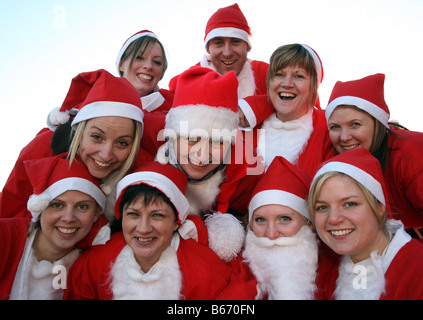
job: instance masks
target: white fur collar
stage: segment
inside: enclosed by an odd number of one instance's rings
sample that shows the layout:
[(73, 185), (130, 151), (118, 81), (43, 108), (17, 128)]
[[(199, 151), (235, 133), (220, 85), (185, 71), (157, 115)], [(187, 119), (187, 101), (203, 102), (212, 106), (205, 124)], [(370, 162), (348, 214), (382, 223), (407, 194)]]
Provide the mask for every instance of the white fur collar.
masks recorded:
[(354, 264), (349, 256), (343, 256), (339, 268), (339, 276), (337, 280), (337, 286), (333, 296), (338, 300), (347, 299), (355, 299), (378, 300), (385, 289), (385, 274), (399, 250), (412, 239), (405, 231), (403, 223), (398, 220), (389, 219), (386, 223), (387, 229), (392, 236), (391, 240), (381, 257), (377, 251), (372, 252), (370, 258), (355, 264)]
[(177, 249), (179, 245), (179, 235), (175, 232), (171, 246), (164, 250), (158, 262), (146, 273), (144, 273), (135, 258), (132, 250), (127, 244), (121, 251), (111, 269), (111, 288), (113, 292), (113, 299), (118, 300), (176, 300), (181, 297), (182, 283), (182, 274), (180, 270), (177, 255)]
[(270, 116), (264, 121), (260, 131), (257, 149), (258, 154), (264, 159), (265, 169), (267, 169), (276, 156), (282, 156), (290, 162), (295, 165), (299, 157), (306, 147), (309, 139), (313, 131), (313, 116), (312, 118), (313, 109), (309, 109), (311, 110), (305, 115), (298, 119), (286, 122), (282, 122), (277, 118), (275, 113)]
[[(239, 83), (238, 88), (238, 97), (239, 99), (254, 95), (256, 88), (255, 81), (250, 59), (247, 59), (246, 63), (245, 63), (243, 68), (237, 77)], [(216, 68), (211, 62), (209, 54), (206, 53), (203, 57), (200, 63), (201, 67), (209, 68), (217, 72)]]
[[(22, 257), (16, 274), (11, 293), (10, 300), (61, 300), (66, 286), (66, 279), (67, 273), (72, 265), (80, 255), (80, 249), (74, 249), (65, 256), (58, 260), (52, 263), (44, 260), (38, 261), (34, 253), (32, 246), (37, 230), (34, 230), (27, 239)], [(61, 281), (65, 281), (65, 283), (55, 283), (55, 277), (59, 277)], [(57, 285), (56, 289), (53, 284)]]
[(318, 255), (318, 250), (316, 236), (312, 231), (309, 226), (303, 226), (301, 230), (293, 237), (284, 237), (274, 240), (258, 237), (249, 229), (247, 233), (243, 255), (244, 261), (247, 262), (258, 283), (257, 288), (258, 293), (255, 299), (261, 299), (267, 295), (270, 300), (295, 299), (314, 299), (315, 283)]

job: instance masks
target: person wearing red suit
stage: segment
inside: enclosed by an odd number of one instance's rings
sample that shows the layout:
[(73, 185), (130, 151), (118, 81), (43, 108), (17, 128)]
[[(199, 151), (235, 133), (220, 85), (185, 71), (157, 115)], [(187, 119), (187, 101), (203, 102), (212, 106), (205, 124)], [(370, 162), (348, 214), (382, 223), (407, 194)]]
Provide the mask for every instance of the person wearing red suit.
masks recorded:
[(99, 181), (91, 176), (83, 162), (76, 161), (70, 166), (65, 154), (59, 156), (25, 161), (25, 167), (33, 188), (33, 194), (28, 201), (28, 209), (32, 218), (0, 218), (0, 237), (2, 244), (0, 251), (0, 299), (23, 300), (53, 300), (62, 298), (68, 270), (81, 253), (81, 249), (104, 243), (110, 239), (110, 229), (107, 225), (99, 229), (99, 218), (105, 207), (106, 197), (100, 187)]
[(156, 34), (148, 30), (143, 30), (136, 33), (126, 40), (118, 54), (116, 62), (117, 71), (120, 76), (126, 78), (137, 90), (141, 98), (143, 109), (146, 114), (155, 111), (159, 111), (165, 113), (170, 109), (173, 99), (173, 93), (168, 90), (159, 88), (157, 83), (162, 79), (167, 68), (168, 64), (164, 48)]
[(318, 87), (323, 78), (323, 69), (320, 59), (314, 50), (304, 44), (292, 44), (282, 46), (275, 50), (271, 57), (267, 81), (268, 95), (248, 97), (239, 101), (244, 110), (250, 109), (253, 120), (249, 122), (254, 131), (246, 131), (244, 134), (246, 142), (247, 154), (258, 163), (264, 166), (265, 171), (276, 156), (282, 156), (295, 165), (312, 175), (320, 163), (332, 155), (330, 142), (325, 121), (324, 112), (320, 108), (318, 101)]
[(372, 300), (411, 299), (421, 300), (423, 296), (423, 245), (406, 233), (402, 221), (386, 218), (389, 211), (389, 199), (379, 161), (364, 148), (359, 148), (342, 153), (325, 162), (315, 175), (310, 190), (308, 199), (311, 216), (320, 239), (341, 257), (334, 265), (327, 281), (321, 283), (324, 299)]
[(275, 157), (269, 168), (259, 181), (254, 190), (249, 206), (249, 221), (244, 249), (241, 256), (234, 262), (230, 264), (239, 280), (233, 281), (226, 292), (236, 291), (241, 292), (244, 299), (295, 300), (314, 299), (315, 295), (318, 258), (318, 240), (310, 225), (308, 208), (306, 200), (309, 190), (310, 178), (308, 174), (297, 168), (282, 157)]
[(155, 299), (215, 299), (227, 286), (231, 276), (231, 269), (214, 253), (207, 247), (191, 239), (183, 239), (178, 231), (188, 215), (189, 204), (184, 194), (188, 178), (181, 171), (167, 164), (163, 165), (157, 162), (145, 163), (120, 181), (117, 188), (117, 200), (115, 210), (116, 217), (121, 223), (122, 231), (114, 234), (109, 242), (104, 246), (87, 250), (72, 267), (68, 279), (68, 285), (64, 299), (129, 299), (134, 300)]
[(325, 111), (329, 130), (329, 134), (336, 155), (359, 147), (363, 147), (370, 151), (379, 161), (382, 167), (392, 214), (404, 223), (406, 230), (416, 238), (423, 239), (423, 164), (421, 160), (423, 156), (423, 133), (401, 129), (396, 125), (389, 122), (390, 112), (384, 98), (384, 74), (375, 74), (356, 80), (336, 83), (331, 94), (328, 105)]
[[(244, 15), (236, 3), (230, 6), (218, 9), (209, 19), (206, 26), (204, 40), (207, 53), (203, 57), (201, 61), (195, 65), (211, 69), (222, 75), (230, 71), (234, 71), (237, 77), (239, 83), (237, 92), (240, 99), (249, 96), (265, 94), (267, 90), (266, 85), (266, 78), (269, 64), (265, 62), (249, 59), (248, 54), (252, 48), (251, 39), (251, 30)], [(179, 75), (170, 80), (169, 85), (169, 89), (174, 92), (178, 81)], [(243, 109), (239, 109), (240, 115), (240, 120), (250, 120), (242, 113)]]
[[(24, 162), (27, 160), (53, 156), (69, 150), (69, 157), (71, 161), (78, 155), (87, 166), (91, 174), (96, 178), (101, 179), (103, 190), (110, 195), (118, 180), (131, 170), (139, 152), (143, 128), (143, 121), (144, 115), (138, 93), (132, 85), (124, 78), (115, 77), (105, 70), (100, 70), (78, 74), (72, 81), (70, 88), (61, 108), (57, 108), (50, 113), (48, 122), (56, 127), (55, 131), (46, 130), (36, 136), (21, 152), (0, 196), (0, 217), (24, 217), (29, 216), (25, 206), (32, 191), (32, 187), (24, 167)], [(68, 122), (72, 122), (72, 132), (62, 129)], [(113, 208), (106, 210), (106, 216), (113, 216)], [(113, 199), (109, 197), (109, 201), (113, 203)]]

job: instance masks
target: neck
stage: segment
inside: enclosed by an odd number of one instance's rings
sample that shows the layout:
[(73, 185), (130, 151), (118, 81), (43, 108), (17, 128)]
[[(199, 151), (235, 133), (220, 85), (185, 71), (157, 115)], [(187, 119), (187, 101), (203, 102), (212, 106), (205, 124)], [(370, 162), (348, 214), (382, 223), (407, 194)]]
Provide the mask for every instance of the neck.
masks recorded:
[(52, 263), (58, 260), (63, 257), (70, 252), (74, 248), (64, 249), (60, 249), (53, 245), (51, 241), (49, 241), (41, 230), (36, 230), (37, 233), (34, 240), (32, 247), (34, 251), (35, 256), (38, 261), (46, 260)]
[(380, 230), (377, 237), (376, 238), (371, 246), (367, 246), (365, 250), (363, 250), (356, 254), (352, 255), (350, 255), (351, 260), (355, 263), (357, 263), (367, 259), (370, 257), (370, 253), (376, 250), (377, 250), (379, 255), (382, 256), (385, 250), (389, 244), (390, 242), (390, 237), (389, 233), (385, 232), (383, 231), (385, 230)]

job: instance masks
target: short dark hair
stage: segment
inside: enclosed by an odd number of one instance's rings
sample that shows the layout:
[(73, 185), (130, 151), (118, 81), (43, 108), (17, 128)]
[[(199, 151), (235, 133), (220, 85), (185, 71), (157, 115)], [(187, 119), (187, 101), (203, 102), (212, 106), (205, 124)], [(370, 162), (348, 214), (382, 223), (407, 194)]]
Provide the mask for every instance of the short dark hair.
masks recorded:
[(143, 205), (146, 207), (153, 203), (159, 202), (163, 202), (170, 206), (175, 214), (175, 218), (178, 219), (177, 215), (177, 211), (175, 207), (168, 197), (162, 192), (158, 189), (142, 183), (141, 184), (130, 186), (126, 189), (123, 195), (119, 206), (120, 218), (111, 225), (112, 233), (122, 230), (122, 220), (123, 210), (133, 203), (140, 199), (144, 200), (143, 201)]

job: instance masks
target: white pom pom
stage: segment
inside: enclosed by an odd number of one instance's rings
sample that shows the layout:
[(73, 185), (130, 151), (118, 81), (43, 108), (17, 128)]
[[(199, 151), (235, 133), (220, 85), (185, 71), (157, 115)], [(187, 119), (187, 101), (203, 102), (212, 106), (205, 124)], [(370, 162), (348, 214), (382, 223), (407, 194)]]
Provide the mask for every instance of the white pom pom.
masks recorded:
[(43, 193), (39, 195), (32, 194), (28, 200), (27, 205), (27, 209), (31, 212), (33, 219), (33, 221), (36, 221), (38, 217), (48, 206), (51, 200), (48, 194)]
[(49, 114), (47, 118), (47, 124), (50, 129), (52, 129), (62, 124), (65, 124), (69, 119), (70, 118), (68, 109), (67, 111), (61, 112), (59, 107), (55, 107)]
[(224, 262), (229, 262), (237, 257), (243, 247), (245, 239), (245, 231), (240, 221), (230, 214), (224, 214), (217, 212), (207, 217), (205, 221), (208, 230), (209, 240), (209, 246)]

